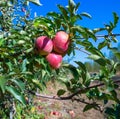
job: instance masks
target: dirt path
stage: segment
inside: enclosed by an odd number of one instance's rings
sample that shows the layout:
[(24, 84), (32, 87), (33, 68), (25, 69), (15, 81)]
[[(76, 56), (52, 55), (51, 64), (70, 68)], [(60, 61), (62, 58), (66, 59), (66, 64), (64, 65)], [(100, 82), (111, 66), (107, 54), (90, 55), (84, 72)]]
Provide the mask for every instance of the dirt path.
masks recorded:
[[(76, 102), (75, 101), (73, 102), (70, 100), (61, 100), (63, 101), (59, 100), (47, 99), (39, 97), (37, 98), (36, 98), (35, 102), (37, 109), (39, 113), (42, 113), (47, 116), (43, 119), (103, 119), (103, 115), (99, 112), (93, 109), (89, 111), (85, 112), (83, 112), (83, 107), (84, 109), (85, 104)], [(51, 83), (50, 82), (47, 86), (47, 91), (44, 92), (44, 95), (55, 95), (57, 91), (60, 86), (56, 85), (56, 86)]]
[[(45, 116), (45, 118), (39, 118), (42, 119), (104, 119), (103, 113), (102, 115), (99, 111), (92, 109), (86, 112), (83, 112), (83, 110), (85, 106), (85, 104), (76, 102), (75, 101), (73, 102), (70, 100), (59, 100), (49, 99), (38, 97), (36, 98), (35, 99), (35, 103), (38, 113), (46, 115)], [(54, 96), (56, 95), (58, 90), (62, 88), (64, 89), (63, 85), (62, 85), (58, 83), (49, 82), (47, 85), (47, 89), (43, 92), (41, 93), (48, 96), (49, 95)], [(120, 79), (120, 75), (117, 76), (112, 79), (116, 80)]]
[(38, 107), (40, 113), (44, 113), (46, 116), (46, 118), (44, 119), (103, 119), (103, 115), (97, 111), (93, 109), (89, 111), (85, 112), (82, 111), (85, 105), (81, 103), (78, 104), (77, 102), (65, 101), (51, 100), (39, 98), (37, 99), (37, 103), (39, 100)]

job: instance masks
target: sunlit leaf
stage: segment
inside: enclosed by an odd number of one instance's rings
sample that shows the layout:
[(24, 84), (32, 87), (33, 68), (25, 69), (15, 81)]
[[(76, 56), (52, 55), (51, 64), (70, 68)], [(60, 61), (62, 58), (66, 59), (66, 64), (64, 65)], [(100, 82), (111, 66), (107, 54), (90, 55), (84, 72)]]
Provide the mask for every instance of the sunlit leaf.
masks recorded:
[(0, 34), (0, 46), (2, 46), (5, 40), (6, 39), (2, 39)]
[(93, 29), (93, 32), (95, 33), (105, 30), (105, 28), (97, 28)]
[(35, 86), (41, 90), (42, 90), (43, 86), (43, 84), (41, 84), (39, 80), (35, 79), (32, 79), (31, 81)]
[(93, 17), (89, 14), (85, 12), (83, 12), (79, 15), (84, 16), (90, 18), (91, 18)]
[(22, 63), (22, 67), (20, 68), (22, 68), (22, 72), (25, 72), (27, 68), (26, 66), (28, 62), (27, 59), (24, 59)]
[(113, 42), (117, 43), (118, 42), (117, 38), (113, 36), (112, 38)]
[(96, 37), (93, 31), (89, 29), (86, 28), (85, 30), (86, 32), (89, 37), (90, 38), (94, 39), (96, 41), (97, 38)]
[(75, 9), (77, 11), (80, 5), (80, 3), (77, 3)]
[(41, 5), (40, 0), (28, 0), (28, 1), (33, 3), (37, 5), (40, 5), (41, 7), (42, 3)]
[(69, 10), (71, 15), (73, 15), (75, 12), (76, 3), (72, 0), (69, 0), (69, 5), (68, 3), (69, 7)]
[(92, 54), (87, 57), (93, 60), (102, 66), (105, 66), (106, 64), (106, 60), (97, 55), (94, 55)]
[(108, 45), (106, 44), (108, 44), (106, 40), (102, 41), (104, 42), (99, 43), (98, 48), (100, 50), (106, 46)]
[(49, 12), (48, 11), (47, 16), (51, 16), (50, 17), (59, 19), (60, 15), (59, 13), (53, 12)]
[(68, 16), (68, 12), (63, 6), (59, 5), (57, 5), (61, 12), (65, 20), (68, 22), (69, 17)]
[(75, 60), (76, 65), (77, 63), (78, 65), (82, 70), (82, 71), (86, 72), (87, 71), (86, 67), (82, 62), (76, 61)]
[(75, 26), (71, 27), (71, 29), (73, 32), (76, 31), (80, 33), (85, 33), (85, 29), (83, 27), (79, 26)]
[(86, 51), (88, 51), (92, 54), (99, 55), (97, 56), (104, 57), (103, 53), (99, 50), (96, 48), (92, 46), (92, 47), (85, 48), (88, 50)]

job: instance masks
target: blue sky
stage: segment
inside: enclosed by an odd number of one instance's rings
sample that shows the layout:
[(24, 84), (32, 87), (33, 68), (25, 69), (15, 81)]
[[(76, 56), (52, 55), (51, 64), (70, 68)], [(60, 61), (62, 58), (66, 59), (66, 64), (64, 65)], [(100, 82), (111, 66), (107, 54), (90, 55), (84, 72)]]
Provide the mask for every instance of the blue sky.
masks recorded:
[[(83, 12), (87, 12), (92, 16), (92, 20), (86, 19), (86, 18), (82, 21), (81, 25), (86, 26), (91, 28), (100, 27), (100, 26), (102, 27), (104, 23), (108, 23), (111, 19), (112, 21), (112, 12), (116, 12), (120, 17), (120, 0), (74, 0), (77, 4), (79, 1), (81, 5), (80, 6), (78, 11), (79, 13)], [(68, 0), (40, 0), (40, 2), (44, 5), (40, 6), (37, 6), (32, 4), (32, 12), (35, 12), (36, 11), (38, 16), (40, 15), (44, 15), (50, 11), (58, 11), (57, 4), (62, 4), (60, 5), (66, 6), (68, 4)]]
[[(81, 21), (78, 23), (82, 26), (84, 26), (92, 29), (95, 28), (104, 27), (104, 24), (106, 24), (113, 20), (113, 17), (112, 12), (116, 12), (120, 17), (120, 0), (74, 0), (76, 4), (77, 3), (80, 2), (80, 6), (78, 10), (78, 13), (85, 12), (89, 13), (92, 17), (92, 19), (85, 18)], [(41, 6), (37, 6), (33, 4), (31, 4), (32, 15), (33, 15), (35, 11), (37, 14), (37, 16), (46, 15), (46, 13), (50, 12), (51, 11), (58, 11), (57, 4), (62, 4), (60, 5), (66, 6), (68, 4), (68, 0), (40, 0), (41, 4), (44, 4)], [(86, 54), (85, 54), (81, 52), (76, 52), (76, 55), (74, 59), (72, 60), (77, 60), (79, 59), (81, 61), (86, 61)], [(116, 29), (115, 28), (114, 33), (120, 33), (120, 21)], [(103, 49), (105, 50), (102, 52), (108, 53), (107, 49)], [(69, 57), (65, 57), (66, 60)], [(120, 37), (118, 37), (118, 41), (120, 38)], [(101, 40), (103, 39), (98, 39)], [(114, 43), (113, 45), (115, 45)]]

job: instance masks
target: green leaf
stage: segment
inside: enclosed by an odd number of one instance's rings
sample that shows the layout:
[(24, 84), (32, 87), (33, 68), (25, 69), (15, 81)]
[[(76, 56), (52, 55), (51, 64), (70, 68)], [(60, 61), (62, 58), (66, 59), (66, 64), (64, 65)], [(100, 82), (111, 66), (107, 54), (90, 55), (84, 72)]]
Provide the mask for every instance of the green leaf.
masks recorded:
[(110, 22), (110, 27), (113, 28), (114, 28), (114, 25), (110, 20), (109, 24)]
[(27, 70), (26, 66), (28, 62), (27, 59), (24, 59), (22, 63), (22, 67), (20, 68), (22, 68), (22, 72), (25, 72)]
[(89, 37), (90, 38), (94, 39), (96, 41), (97, 38), (96, 37), (93, 31), (89, 29), (85, 28), (85, 30), (87, 34)]
[(0, 76), (0, 87), (2, 91), (2, 93), (5, 93), (5, 88), (7, 80), (7, 78), (3, 76)]
[(116, 26), (118, 22), (119, 18), (119, 16), (114, 12), (113, 11), (114, 21), (114, 26)]
[(34, 50), (33, 49), (33, 48), (30, 48), (28, 49), (24, 52), (29, 53)]
[(57, 5), (61, 12), (65, 20), (68, 22), (69, 18), (68, 16), (68, 12), (63, 6), (59, 5)]
[(114, 53), (116, 57), (120, 59), (120, 52), (116, 52)]
[(62, 89), (60, 89), (59, 91), (58, 89), (57, 95), (59, 96), (63, 95), (66, 91)]
[(117, 58), (120, 59), (120, 53), (118, 49), (119, 48), (113, 47), (115, 48), (110, 48), (110, 49)]
[(11, 79), (11, 81), (15, 83), (21, 90), (22, 91), (24, 91), (25, 87), (25, 83), (18, 79)]
[(39, 80), (35, 79), (32, 79), (31, 81), (35, 86), (41, 90), (42, 90), (43, 87)]
[(79, 65), (79, 67), (83, 70), (81, 71), (87, 72), (86, 66), (81, 62), (77, 61), (74, 62)]
[[(1, 38), (0, 37), (0, 46), (2, 46), (5, 40)], [(1, 37), (1, 34), (0, 36)]]
[(85, 49), (87, 49), (87, 51), (88, 51), (95, 55), (97, 55), (101, 57), (105, 57), (104, 56), (101, 51), (94, 47), (89, 47)]
[(105, 28), (97, 28), (93, 29), (93, 32), (95, 33), (105, 30)]
[(12, 63), (11, 62), (7, 62), (6, 64), (9, 68), (10, 71), (12, 71)]
[(73, 0), (69, 0), (69, 4), (70, 8), (74, 8), (76, 5), (74, 1)]
[(119, 103), (119, 100), (117, 96), (118, 96), (116, 91), (114, 90), (113, 90), (110, 92), (113, 97), (115, 101)]
[(77, 3), (75, 9), (77, 11), (80, 5), (80, 3)]
[(52, 17), (56, 19), (57, 18), (58, 20), (60, 16), (61, 15), (55, 12), (48, 12), (47, 15), (48, 16)]
[(70, 20), (73, 25), (76, 24), (74, 23), (78, 21), (76, 20), (81, 20), (83, 18), (79, 15), (75, 15), (71, 17), (70, 16)]
[(40, 0), (28, 0), (28, 1), (40, 6), (42, 5), (40, 2)]
[(76, 42), (76, 43), (86, 47), (86, 48), (91, 46), (92, 47), (93, 46), (91, 42), (87, 40), (82, 41), (80, 40)]
[(75, 27), (71, 27), (71, 29), (74, 33), (75, 30), (76, 33), (76, 31), (80, 33), (85, 33), (85, 29), (83, 27), (79, 26), (73, 26)]
[(76, 5), (74, 1), (73, 0), (69, 0), (69, 10), (71, 15), (74, 15), (75, 13)]
[(26, 103), (24, 96), (14, 87), (10, 86), (6, 86), (7, 91), (10, 93), (18, 100), (23, 104), (27, 104)]
[(67, 68), (71, 71), (72, 74), (75, 79), (79, 79), (79, 74), (77, 68), (71, 65), (70, 64)]
[(105, 59), (100, 57), (101, 56), (91, 54), (91, 55), (88, 56), (88, 58), (93, 60), (102, 66), (105, 66), (106, 64), (106, 60)]
[(83, 112), (90, 110), (90, 109), (94, 108), (94, 106), (90, 104), (88, 104), (84, 107)]
[(106, 40), (102, 41), (104, 42), (99, 43), (98, 48), (100, 50), (106, 46), (108, 45), (106, 44), (108, 44)]
[(113, 42), (117, 43), (118, 42), (117, 38), (113, 36), (112, 39)]
[(84, 16), (90, 18), (91, 18), (93, 17), (89, 14), (85, 12), (83, 12), (79, 15)]

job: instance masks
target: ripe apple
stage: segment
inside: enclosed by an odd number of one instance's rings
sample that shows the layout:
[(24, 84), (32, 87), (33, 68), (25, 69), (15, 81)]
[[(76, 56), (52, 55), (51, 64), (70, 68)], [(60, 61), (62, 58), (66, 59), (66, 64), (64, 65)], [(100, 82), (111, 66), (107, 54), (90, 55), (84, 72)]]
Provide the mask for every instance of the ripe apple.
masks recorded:
[(62, 56), (58, 54), (54, 53), (49, 53), (46, 57), (47, 62), (48, 61), (52, 68), (57, 69), (61, 66), (62, 60)]
[(35, 46), (38, 50), (41, 55), (46, 55), (52, 51), (53, 47), (53, 43), (51, 39), (46, 36), (41, 36), (37, 38), (35, 42)]
[(60, 54), (64, 55), (68, 49), (69, 43), (70, 43), (69, 36), (66, 32), (62, 31), (58, 31), (53, 39), (53, 43), (54, 51)]

